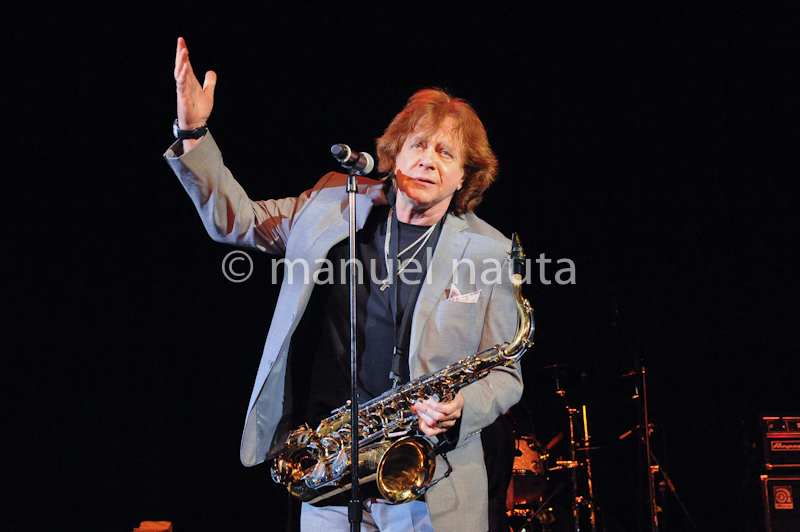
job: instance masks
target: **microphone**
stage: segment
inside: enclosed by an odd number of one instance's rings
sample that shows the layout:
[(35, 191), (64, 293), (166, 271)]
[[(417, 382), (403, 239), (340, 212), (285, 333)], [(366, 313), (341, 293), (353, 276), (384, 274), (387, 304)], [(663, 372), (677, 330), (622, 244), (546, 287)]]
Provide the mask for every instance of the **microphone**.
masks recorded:
[(356, 152), (351, 150), (350, 147), (344, 144), (336, 144), (331, 147), (331, 155), (345, 168), (351, 169), (360, 175), (367, 175), (374, 169), (374, 160), (371, 155), (365, 152)]

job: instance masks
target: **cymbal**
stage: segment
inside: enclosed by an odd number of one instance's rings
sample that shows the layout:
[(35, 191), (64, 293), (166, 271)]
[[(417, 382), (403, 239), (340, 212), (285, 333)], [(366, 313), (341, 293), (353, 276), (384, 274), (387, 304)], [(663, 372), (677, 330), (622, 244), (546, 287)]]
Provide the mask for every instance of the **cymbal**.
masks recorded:
[(549, 371), (579, 371), (579, 368), (573, 364), (566, 363), (564, 364), (555, 364), (533, 369), (534, 372)]
[(592, 451), (599, 450), (608, 450), (609, 448), (610, 447), (600, 446), (592, 446), (594, 447), (589, 447), (575, 448), (576, 452)]

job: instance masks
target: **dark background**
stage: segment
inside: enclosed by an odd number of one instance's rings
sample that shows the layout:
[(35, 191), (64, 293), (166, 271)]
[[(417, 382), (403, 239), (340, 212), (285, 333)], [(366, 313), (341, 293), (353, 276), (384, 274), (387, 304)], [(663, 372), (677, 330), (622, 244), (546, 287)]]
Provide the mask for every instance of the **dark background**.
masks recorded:
[[(255, 199), (296, 194), (336, 167), (327, 150), (339, 141), (367, 150), (414, 90), (437, 85), (469, 100), (482, 116), (502, 171), (477, 213), (506, 234), (520, 232), (529, 256), (551, 258), (544, 275), (553, 282), (558, 258), (576, 263), (575, 285), (541, 284), (536, 270), (526, 291), (537, 312), (536, 347), (523, 358), (527, 407), (541, 441), (566, 430), (566, 410), (554, 392), (552, 364), (570, 365), (568, 404), (587, 407), (592, 444), (605, 448), (594, 455), (596, 493), (607, 530), (647, 530), (643, 460), (635, 436), (620, 441), (618, 436), (638, 423), (633, 379), (620, 377), (645, 361), (655, 450), (700, 531), (744, 531), (756, 526), (758, 502), (746, 484), (759, 470), (747, 452), (748, 435), (760, 412), (800, 413), (798, 341), (798, 235), (797, 197), (800, 6), (795, 2), (702, 2), (504, 5), (375, 4), (340, 6), (169, 3), (153, 8), (136, 4), (28, 9), (3, 6), (3, 253), (2, 486), (0, 529), (129, 531), (142, 520), (171, 520), (177, 532), (283, 529), (288, 511), (284, 490), (270, 481), (266, 465), (247, 470), (238, 462), (238, 444), (249, 394), (276, 297), (269, 257), (256, 256), (253, 277), (237, 285), (224, 279), (219, 264), (231, 249), (212, 242), (161, 155), (170, 144), (175, 107), (172, 68), (176, 37), (186, 37), (196, 71), (215, 69), (220, 77), (210, 125), (232, 171)], [(693, 529), (669, 493), (662, 500), (664, 530)]]

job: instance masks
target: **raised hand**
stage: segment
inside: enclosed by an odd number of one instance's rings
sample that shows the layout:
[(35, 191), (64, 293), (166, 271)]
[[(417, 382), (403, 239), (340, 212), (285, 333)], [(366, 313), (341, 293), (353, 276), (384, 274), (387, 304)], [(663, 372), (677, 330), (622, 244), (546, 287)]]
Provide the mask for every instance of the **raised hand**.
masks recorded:
[(188, 49), (184, 39), (179, 37), (177, 44), (174, 73), (176, 83), (178, 128), (191, 130), (206, 124), (213, 107), (214, 90), (217, 80), (216, 72), (211, 71), (206, 72), (202, 87), (193, 71), (189, 58)]

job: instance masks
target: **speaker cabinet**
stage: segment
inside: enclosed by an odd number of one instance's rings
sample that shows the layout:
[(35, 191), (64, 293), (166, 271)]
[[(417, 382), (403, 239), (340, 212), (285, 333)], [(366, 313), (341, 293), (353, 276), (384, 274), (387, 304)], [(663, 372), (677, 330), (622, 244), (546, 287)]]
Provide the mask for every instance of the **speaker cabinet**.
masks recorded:
[(762, 475), (761, 480), (763, 484), (763, 495), (766, 532), (800, 532), (800, 476), (774, 476)]

